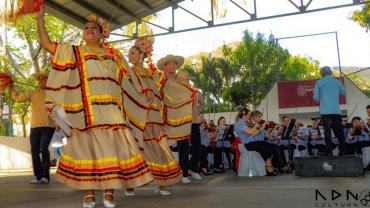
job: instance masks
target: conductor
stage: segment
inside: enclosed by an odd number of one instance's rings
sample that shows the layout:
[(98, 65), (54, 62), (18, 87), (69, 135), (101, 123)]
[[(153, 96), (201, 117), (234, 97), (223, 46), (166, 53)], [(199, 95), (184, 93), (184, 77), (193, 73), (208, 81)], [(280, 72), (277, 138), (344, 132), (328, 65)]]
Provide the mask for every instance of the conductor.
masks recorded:
[(325, 66), (320, 69), (320, 71), (322, 78), (316, 82), (313, 95), (314, 100), (320, 103), (320, 112), (322, 123), (324, 127), (324, 131), (325, 139), (326, 146), (325, 155), (332, 156), (332, 152), (331, 129), (332, 129), (335, 135), (339, 140), (339, 155), (345, 155), (345, 140), (343, 131), (341, 123), (342, 123), (342, 119), (341, 112), (339, 104), (339, 96), (341, 95), (346, 96), (346, 91), (342, 83), (338, 80), (333, 77), (331, 67)]

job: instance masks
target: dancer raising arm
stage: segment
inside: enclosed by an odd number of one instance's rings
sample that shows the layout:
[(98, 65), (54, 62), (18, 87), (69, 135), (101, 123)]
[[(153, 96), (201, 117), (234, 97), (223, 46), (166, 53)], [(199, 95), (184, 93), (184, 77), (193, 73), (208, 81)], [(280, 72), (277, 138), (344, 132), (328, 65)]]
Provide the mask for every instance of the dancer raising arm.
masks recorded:
[(119, 188), (123, 189), (137, 187), (148, 183), (153, 180), (137, 144), (130, 133), (123, 117), (123, 111), (121, 89), (117, 79), (118, 73), (122, 68), (122, 58), (111, 50), (103, 47), (103, 40), (109, 36), (109, 25), (95, 16), (89, 16), (83, 31), (83, 39), (86, 44), (79, 46), (62, 43), (52, 43), (46, 31), (44, 21), (44, 8), (42, 8), (37, 17), (38, 30), (42, 46), (53, 55), (52, 60), (52, 67), (46, 87), (46, 98), (45, 102), (49, 107), (50, 112), (62, 107), (66, 111), (67, 119), (72, 125), (70, 140), (62, 153), (57, 174), (57, 179), (69, 186), (84, 191), (84, 198), (83, 207), (95, 207), (94, 190), (104, 190), (103, 202), (105, 207), (115, 207), (113, 200), (113, 189)]

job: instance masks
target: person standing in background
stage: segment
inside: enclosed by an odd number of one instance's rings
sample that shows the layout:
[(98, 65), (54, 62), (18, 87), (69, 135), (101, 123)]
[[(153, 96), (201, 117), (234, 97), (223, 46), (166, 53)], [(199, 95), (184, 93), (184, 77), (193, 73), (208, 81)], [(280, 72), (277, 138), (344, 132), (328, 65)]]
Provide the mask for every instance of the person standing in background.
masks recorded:
[(213, 174), (209, 172), (208, 167), (208, 150), (210, 143), (210, 133), (208, 127), (207, 120), (203, 118), (201, 124), (200, 128), (201, 136), (201, 151), (200, 166), (200, 170), (205, 176), (210, 175), (212, 175)]
[(193, 103), (192, 112), (192, 121), (190, 141), (191, 141), (191, 153), (192, 155), (190, 160), (191, 166), (191, 174), (192, 178), (197, 180), (201, 180), (202, 178), (199, 173), (200, 173), (200, 165), (201, 143), (201, 137), (200, 133), (201, 115), (202, 112), (205, 107), (205, 101), (201, 93), (196, 89), (191, 86), (189, 82), (190, 80), (189, 75), (186, 71), (182, 71), (178, 73), (177, 77), (177, 81), (188, 87), (193, 89), (194, 91)]
[(196, 94), (194, 89), (189, 86), (189, 82), (186, 78), (187, 85), (181, 82), (181, 71), (177, 75), (176, 70), (182, 66), (184, 62), (184, 58), (181, 56), (168, 55), (157, 61), (157, 66), (162, 72), (160, 76), (159, 84), (160, 93), (163, 99), (164, 110), (163, 111), (163, 115), (165, 123), (165, 128), (167, 135), (168, 142), (177, 142), (177, 149), (179, 157), (179, 161), (183, 174), (182, 183), (187, 184), (191, 182), (188, 176), (188, 172), (190, 164), (189, 159), (189, 140), (191, 133), (192, 111), (193, 102)]
[[(16, 102), (31, 102), (32, 109), (30, 138), (31, 150), (31, 154), (33, 167), (33, 171), (35, 178), (30, 181), (31, 184), (49, 183), (50, 179), (50, 153), (48, 148), (52, 138), (55, 128), (54, 123), (51, 118), (48, 114), (47, 109), (44, 103), (45, 91), (44, 91), (48, 77), (48, 72), (38, 72), (34, 74), (33, 73), (32, 78), (38, 81), (39, 89), (30, 92), (22, 93), (13, 92), (12, 96)], [(39, 156), (41, 151), (41, 157)]]

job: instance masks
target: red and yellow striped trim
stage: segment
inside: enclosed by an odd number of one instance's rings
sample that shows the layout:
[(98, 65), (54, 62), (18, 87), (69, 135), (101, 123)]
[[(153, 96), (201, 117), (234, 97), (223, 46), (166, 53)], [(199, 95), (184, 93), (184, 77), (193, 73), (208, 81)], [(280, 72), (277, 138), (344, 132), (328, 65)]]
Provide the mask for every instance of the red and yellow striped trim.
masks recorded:
[(104, 130), (109, 129), (114, 131), (116, 130), (130, 128), (126, 123), (122, 123), (118, 124), (106, 124), (94, 125), (88, 126), (84, 128), (73, 128), (79, 131), (83, 131), (96, 130)]
[(166, 120), (166, 124), (170, 126), (175, 127), (190, 123), (191, 121), (192, 123), (192, 116), (188, 116), (180, 119), (171, 119), (167, 117)]
[(114, 157), (95, 160), (76, 160), (69, 156), (62, 154), (57, 174), (69, 180), (77, 181), (82, 182), (98, 182), (114, 180), (131, 180), (142, 176), (149, 173), (149, 170), (144, 160), (142, 155), (137, 155), (130, 158), (131, 159), (123, 160)]
[(132, 116), (129, 112), (125, 112), (128, 118), (128, 120), (141, 130), (143, 131), (145, 128), (146, 124), (142, 122), (141, 122), (134, 117), (136, 116)]
[(155, 180), (162, 181), (162, 182), (172, 180), (178, 178), (182, 176), (182, 172), (179, 163), (175, 160), (167, 164), (160, 164), (147, 161), (147, 164), (150, 171), (153, 175)]

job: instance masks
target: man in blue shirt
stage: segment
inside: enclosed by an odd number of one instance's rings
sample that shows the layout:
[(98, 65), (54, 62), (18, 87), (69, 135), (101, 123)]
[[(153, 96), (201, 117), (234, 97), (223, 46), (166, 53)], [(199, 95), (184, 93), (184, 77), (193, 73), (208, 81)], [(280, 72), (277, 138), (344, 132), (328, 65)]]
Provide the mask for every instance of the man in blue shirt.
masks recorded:
[(326, 66), (320, 69), (320, 71), (322, 78), (316, 82), (313, 96), (314, 100), (320, 103), (320, 113), (324, 129), (326, 148), (326, 155), (332, 155), (332, 151), (331, 130), (332, 129), (335, 135), (339, 140), (339, 155), (345, 155), (345, 141), (341, 123), (342, 123), (342, 119), (341, 112), (339, 105), (339, 96), (341, 95), (346, 96), (346, 91), (342, 83), (338, 80), (332, 77), (332, 71), (330, 67)]

